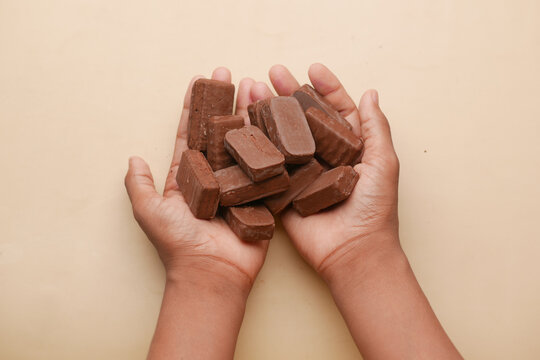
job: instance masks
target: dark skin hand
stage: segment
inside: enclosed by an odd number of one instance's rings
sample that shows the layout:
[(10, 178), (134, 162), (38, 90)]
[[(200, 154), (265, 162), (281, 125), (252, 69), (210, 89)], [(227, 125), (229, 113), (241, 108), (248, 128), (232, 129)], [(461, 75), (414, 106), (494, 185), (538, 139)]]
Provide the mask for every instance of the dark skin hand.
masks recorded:
[[(378, 92), (369, 89), (362, 97), (357, 107), (336, 76), (323, 64), (313, 64), (309, 69), (308, 74), (314, 88), (350, 122), (356, 135), (364, 139), (363, 162), (353, 167), (361, 175), (350, 197), (340, 205), (305, 218), (292, 209), (283, 213), (282, 222), (293, 243), (304, 258), (326, 281), (360, 351), (365, 359), (462, 359), (449, 339), (430, 306), (415, 277), (400, 244), (397, 204), (398, 194), (399, 162), (392, 143), (389, 123), (379, 106)], [(300, 85), (284, 65), (277, 65), (270, 69), (269, 76), (277, 95), (290, 96)], [(254, 83), (250, 92), (254, 100), (267, 98), (274, 95), (264, 83)]]
[[(186, 92), (171, 165), (162, 196), (156, 191), (149, 167), (144, 160), (138, 157), (132, 157), (129, 162), (129, 169), (125, 179), (125, 183), (133, 208), (135, 218), (156, 249), (165, 267), (167, 278), (161, 310), (148, 358), (153, 359), (194, 358), (229, 359), (233, 357), (236, 341), (243, 317), (247, 298), (255, 278), (263, 265), (269, 241), (251, 242), (240, 241), (222, 218), (217, 217), (209, 221), (196, 219), (192, 214), (175, 181), (182, 152), (187, 149), (187, 127), (192, 83), (199, 77), (194, 77)], [(247, 120), (247, 106), (251, 102), (250, 89), (254, 81), (250, 79), (243, 79), (238, 88), (236, 114), (241, 115)], [(228, 69), (217, 68), (211, 78), (230, 83), (231, 75)]]
[[(155, 189), (153, 178), (148, 165), (139, 157), (131, 157), (129, 171), (126, 177), (126, 186), (132, 202), (135, 217), (156, 248), (167, 270), (180, 266), (188, 258), (200, 258), (211, 267), (213, 263), (220, 262), (219, 267), (226, 264), (239, 273), (237, 276), (251, 284), (263, 264), (268, 245), (267, 241), (252, 243), (240, 241), (221, 217), (217, 217), (208, 221), (194, 218), (175, 181), (182, 152), (187, 149), (187, 120), (189, 112), (191, 89), (193, 82), (199, 77), (195, 77), (191, 82), (186, 92), (171, 165), (162, 196)], [(240, 84), (236, 108), (236, 113), (245, 117), (250, 100), (249, 91), (252, 80), (246, 79)], [(212, 79), (230, 82), (232, 78), (228, 69), (218, 67), (213, 74)]]
[[(336, 207), (304, 218), (291, 208), (282, 214), (283, 225), (300, 253), (312, 267), (321, 273), (335, 262), (342, 252), (346, 252), (348, 247), (393, 247), (398, 244), (376, 243), (366, 244), (365, 239), (371, 235), (384, 232), (392, 233), (397, 231), (398, 227), (397, 213), (399, 162), (392, 143), (388, 121), (378, 106), (378, 93), (372, 89), (365, 93), (360, 102), (360, 107), (356, 106), (339, 81), (324, 65), (315, 64), (310, 67), (308, 74), (315, 89), (350, 122), (356, 135), (363, 138), (365, 146), (361, 163), (353, 167), (361, 176), (353, 192), (348, 200)], [(269, 71), (270, 79), (279, 96), (289, 96), (301, 86), (284, 66), (276, 65)], [(261, 99), (273, 96), (269, 88), (263, 83), (255, 83), (252, 89), (252, 98)]]

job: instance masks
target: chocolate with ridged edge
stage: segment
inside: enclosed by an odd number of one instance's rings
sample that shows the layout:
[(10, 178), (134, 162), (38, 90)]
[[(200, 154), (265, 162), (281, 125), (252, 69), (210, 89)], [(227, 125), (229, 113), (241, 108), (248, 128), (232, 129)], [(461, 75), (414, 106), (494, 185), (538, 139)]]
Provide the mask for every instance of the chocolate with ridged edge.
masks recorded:
[(200, 219), (210, 219), (214, 217), (219, 203), (220, 188), (211, 168), (203, 154), (197, 150), (185, 150), (182, 154), (176, 178), (179, 188), (185, 200), (194, 216)]
[(356, 136), (353, 132), (322, 111), (311, 106), (306, 112), (306, 117), (314, 139), (316, 144), (316, 154), (330, 165), (334, 167), (344, 165), (354, 165), (359, 159), (362, 152), (363, 144), (361, 139)]
[(227, 115), (223, 116), (213, 116), (208, 120), (207, 154), (207, 160), (214, 171), (234, 165), (235, 161), (230, 155), (225, 148), (224, 142), (225, 134), (230, 130), (241, 128), (244, 126), (244, 119), (242, 116), (234, 115)]
[(191, 97), (189, 117), (188, 118), (188, 147), (191, 149), (206, 151), (207, 147), (207, 124), (209, 117), (217, 115), (232, 115), (235, 88), (233, 84), (225, 82), (209, 79), (198, 79), (193, 84)]
[(285, 170), (284, 165), (284, 156), (275, 146), (263, 133), (258, 127), (251, 125), (241, 128), (228, 131), (225, 135), (224, 142), (226, 149), (253, 182), (259, 182), (280, 174)]
[(350, 166), (340, 166), (324, 173), (297, 196), (293, 202), (293, 207), (304, 217), (318, 212), (342, 201), (348, 198), (352, 192), (359, 178), (359, 174)]
[(314, 107), (324, 112), (329, 116), (333, 118), (340, 123), (345, 126), (350, 130), (352, 130), (351, 124), (335, 109), (325, 100), (321, 94), (316, 91), (313, 87), (307, 84), (306, 83), (292, 94), (299, 102), (305, 112), (310, 107)]
[(245, 206), (231, 207), (224, 208), (224, 216), (226, 221), (233, 232), (241, 239), (245, 241), (253, 241), (268, 240), (272, 238), (275, 226), (274, 219), (272, 215), (264, 205), (243, 205)]
[(243, 171), (237, 164), (230, 167), (216, 171), (214, 174), (220, 186), (220, 204), (223, 206), (233, 206), (242, 204), (256, 200), (285, 191), (289, 186), (289, 177), (287, 172), (285, 171), (278, 175), (258, 183), (253, 182)]

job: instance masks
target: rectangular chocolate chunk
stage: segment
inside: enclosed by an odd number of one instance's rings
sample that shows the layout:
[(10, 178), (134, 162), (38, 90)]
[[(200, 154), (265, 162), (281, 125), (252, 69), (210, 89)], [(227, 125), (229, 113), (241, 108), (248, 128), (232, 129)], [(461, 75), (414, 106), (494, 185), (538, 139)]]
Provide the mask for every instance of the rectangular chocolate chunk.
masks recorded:
[(268, 103), (269, 99), (265, 99), (263, 100), (259, 100), (256, 102), (248, 106), (248, 113), (250, 120), (251, 125), (258, 126), (267, 137), (268, 135), (262, 116), (262, 107)]
[(336, 110), (311, 86), (307, 84), (305, 84), (292, 94), (299, 102), (305, 112), (310, 107), (314, 107), (324, 112), (329, 116), (333, 118), (340, 123), (345, 126), (350, 130), (352, 130), (352, 126), (347, 120), (342, 117), (340, 113)]
[(210, 117), (216, 115), (232, 115), (235, 88), (233, 84), (209, 79), (197, 79), (193, 85), (192, 90), (188, 126), (188, 147), (191, 149), (206, 151), (207, 145), (207, 123)]
[(226, 221), (233, 232), (241, 239), (245, 241), (251, 241), (268, 240), (272, 238), (275, 226), (274, 219), (272, 215), (264, 205), (245, 205), (243, 206), (225, 208), (225, 212), (224, 216)]
[(214, 171), (234, 165), (235, 161), (229, 154), (225, 148), (224, 142), (225, 134), (230, 130), (241, 128), (244, 126), (244, 120), (242, 116), (234, 115), (226, 115), (224, 116), (213, 116), (208, 120), (207, 153), (207, 159), (209, 163)]
[(251, 125), (245, 127), (228, 131), (225, 136), (224, 140), (225, 148), (229, 152), (252, 181), (259, 182), (280, 174), (285, 171), (284, 164), (284, 156), (264, 134), (258, 127)]
[(306, 112), (307, 120), (315, 141), (316, 147), (316, 154), (330, 165), (334, 167), (342, 165), (354, 165), (359, 159), (362, 152), (363, 144), (361, 140), (350, 130), (322, 111), (311, 106)]
[(304, 113), (297, 100), (293, 97), (280, 96), (269, 99), (268, 103), (263, 105), (261, 110), (264, 121), (269, 137), (276, 146), (284, 155), (286, 164), (301, 164), (306, 163), (313, 157), (315, 150), (315, 144)]
[(219, 199), (220, 191), (219, 184), (214, 175), (211, 168), (203, 154), (199, 151), (195, 150), (185, 150), (182, 154), (176, 178), (179, 188), (182, 193), (185, 200), (194, 216), (200, 219), (210, 219), (214, 217), (219, 203)]
[(246, 203), (285, 191), (289, 186), (289, 177), (286, 171), (282, 172), (281, 174), (258, 183), (253, 182), (243, 171), (237, 164), (230, 167), (216, 171), (214, 174), (220, 186), (220, 204), (223, 206), (233, 206)]
[(323, 168), (316, 159), (312, 158), (308, 163), (297, 168), (290, 173), (290, 185), (289, 189), (282, 193), (271, 196), (263, 199), (264, 203), (273, 215), (280, 213), (283, 210), (308, 186), (319, 177), (319, 175), (323, 172)]
[(307, 216), (338, 203), (348, 198), (352, 192), (359, 178), (359, 174), (350, 166), (340, 166), (324, 173), (297, 196), (293, 203), (293, 207), (303, 216)]

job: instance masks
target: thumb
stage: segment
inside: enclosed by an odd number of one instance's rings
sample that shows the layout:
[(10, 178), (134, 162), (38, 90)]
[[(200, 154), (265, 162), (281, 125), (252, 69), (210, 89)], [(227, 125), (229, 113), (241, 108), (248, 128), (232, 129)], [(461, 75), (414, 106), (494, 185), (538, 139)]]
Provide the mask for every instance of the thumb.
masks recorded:
[(389, 122), (379, 106), (378, 94), (376, 90), (369, 90), (365, 92), (360, 101), (359, 108), (361, 127), (365, 147), (362, 162), (368, 163), (382, 159), (388, 161), (397, 160), (392, 141)]
[(141, 217), (149, 201), (153, 199), (157, 199), (161, 197), (156, 191), (153, 178), (149, 167), (143, 159), (139, 157), (131, 157), (129, 160), (129, 168), (125, 178), (125, 185), (134, 210), (134, 214), (137, 220)]

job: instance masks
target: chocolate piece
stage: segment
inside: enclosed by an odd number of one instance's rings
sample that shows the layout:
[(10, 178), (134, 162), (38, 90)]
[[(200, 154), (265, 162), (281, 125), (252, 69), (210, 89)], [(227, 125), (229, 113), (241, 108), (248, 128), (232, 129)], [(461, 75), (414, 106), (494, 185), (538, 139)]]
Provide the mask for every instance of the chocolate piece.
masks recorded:
[(244, 120), (242, 116), (232, 115), (228, 115), (224, 116), (213, 116), (208, 120), (207, 157), (209, 163), (214, 171), (234, 165), (235, 161), (229, 154), (225, 148), (224, 143), (225, 134), (230, 130), (241, 128), (244, 126)]
[(321, 94), (316, 91), (311, 85), (305, 84), (293, 93), (293, 96), (298, 100), (304, 111), (307, 111), (309, 107), (314, 107), (324, 112), (329, 116), (333, 118), (343, 125), (344, 125), (350, 130), (352, 130), (352, 126), (347, 120), (342, 117), (340, 113), (336, 110), (323, 98)]
[(313, 158), (306, 164), (299, 167), (290, 173), (290, 185), (289, 189), (282, 193), (271, 196), (264, 199), (263, 200), (265, 204), (272, 214), (278, 214), (283, 210), (308, 186), (319, 177), (319, 175), (323, 172), (323, 168), (316, 159)]
[(348, 198), (352, 192), (359, 178), (359, 174), (350, 166), (340, 166), (324, 173), (303, 191), (298, 196), (293, 202), (294, 208), (303, 216), (308, 216), (328, 207), (338, 203)]
[(229, 83), (208, 79), (197, 79), (193, 85), (192, 89), (190, 109), (188, 124), (188, 147), (191, 149), (206, 151), (207, 145), (207, 122), (210, 117), (216, 115), (228, 115), (232, 114), (234, 97), (234, 85)]
[(298, 102), (294, 97), (289, 97), (282, 96), (271, 98), (267, 104), (263, 104), (261, 111), (269, 137), (279, 150), (284, 154), (286, 163), (291, 164), (301, 164), (306, 163), (313, 157), (315, 150), (315, 144), (303, 111)]
[(229, 152), (252, 181), (259, 182), (280, 174), (285, 171), (284, 164), (284, 157), (281, 153), (267, 137), (263, 133), (257, 126), (250, 125), (239, 129), (228, 131), (225, 136), (225, 149)]
[(272, 215), (265, 206), (261, 205), (244, 205), (246, 206), (232, 207), (225, 208), (225, 219), (232, 231), (241, 239), (245, 241), (249, 241), (268, 240), (272, 238), (275, 225), (274, 219)]
[(248, 105), (247, 110), (249, 119), (251, 124), (257, 126), (256, 123), (254, 123), (256, 120), (256, 112), (255, 107), (256, 103), (252, 103)]
[(194, 216), (200, 219), (210, 219), (214, 217), (219, 203), (220, 187), (205, 157), (200, 151), (194, 150), (185, 150), (182, 154), (176, 178), (179, 188), (183, 195), (184, 199), (189, 206)]
[(250, 120), (251, 125), (258, 126), (267, 137), (268, 135), (264, 121), (262, 115), (262, 108), (268, 103), (269, 99), (265, 99), (263, 100), (259, 100), (255, 103), (248, 106), (248, 113)]
[(316, 154), (333, 167), (343, 165), (353, 165), (358, 161), (362, 151), (363, 145), (362, 140), (355, 136), (353, 132), (322, 111), (311, 106), (306, 112), (307, 120), (316, 144)]
[(221, 191), (220, 196), (220, 204), (223, 206), (233, 206), (242, 204), (285, 191), (289, 185), (289, 177), (286, 171), (278, 175), (264, 181), (257, 183), (253, 182), (249, 178), (238, 165), (216, 171), (214, 174), (220, 186)]

